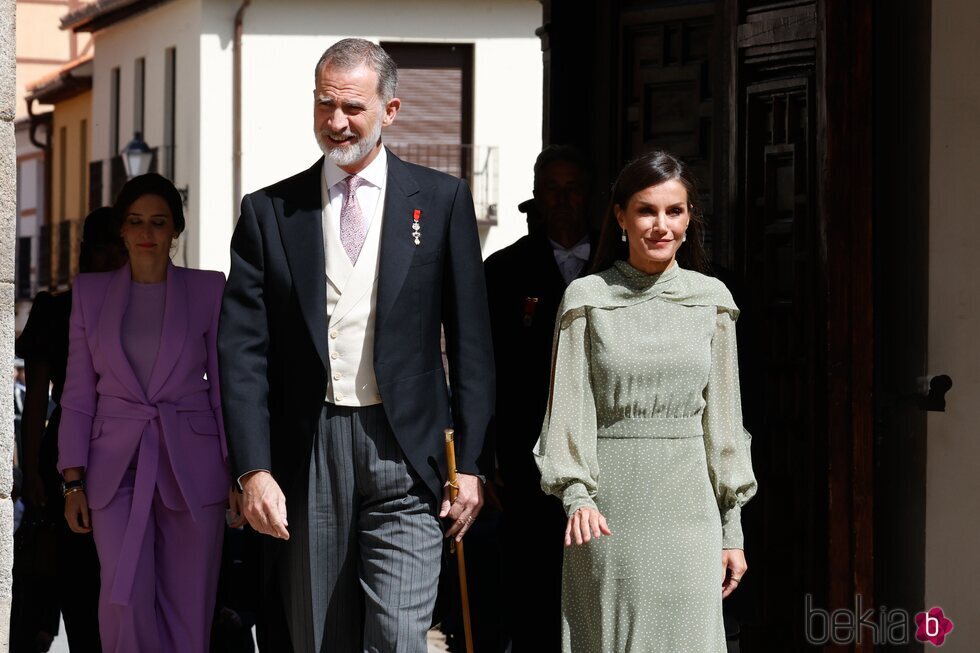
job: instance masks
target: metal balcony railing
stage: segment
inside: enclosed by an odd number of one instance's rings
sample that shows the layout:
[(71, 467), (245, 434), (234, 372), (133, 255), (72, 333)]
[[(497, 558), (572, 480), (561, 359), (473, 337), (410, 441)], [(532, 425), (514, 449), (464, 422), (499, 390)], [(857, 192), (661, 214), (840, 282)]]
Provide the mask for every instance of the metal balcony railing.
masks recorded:
[(498, 147), (467, 144), (460, 145), (405, 143), (386, 143), (387, 147), (397, 156), (406, 161), (438, 170), (465, 180), (471, 189), (478, 222), (482, 224), (493, 225), (497, 222), (498, 186)]

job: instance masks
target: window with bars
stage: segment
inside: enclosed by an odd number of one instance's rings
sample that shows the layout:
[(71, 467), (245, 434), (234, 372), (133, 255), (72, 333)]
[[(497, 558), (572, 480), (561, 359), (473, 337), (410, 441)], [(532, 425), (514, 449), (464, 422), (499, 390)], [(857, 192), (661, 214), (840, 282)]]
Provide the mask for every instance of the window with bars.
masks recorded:
[(396, 120), (384, 133), (384, 143), (397, 157), (464, 179), (472, 189), (478, 221), (496, 223), (497, 185), (497, 147), (473, 144), (473, 45), (462, 43), (420, 43), (386, 42), (381, 44), (398, 65), (399, 82), (396, 96), (403, 101)]
[(109, 135), (110, 139), (109, 144), (109, 155), (112, 156), (118, 155), (121, 146), (120, 141), (120, 69), (116, 67), (111, 70), (110, 83), (110, 98)]
[(52, 241), (53, 231), (50, 224), (43, 224), (40, 229), (40, 241), (38, 267), (38, 284), (40, 288), (50, 288), (52, 280)]
[(16, 268), (17, 272), (17, 283), (16, 292), (18, 300), (27, 299), (31, 299), (33, 295), (33, 291), (31, 275), (33, 242), (33, 237), (22, 237), (18, 239)]
[(72, 235), (72, 231), (73, 221), (65, 220), (58, 223), (58, 248), (57, 285), (64, 286), (69, 283), (71, 276), (71, 252), (73, 248)]
[(164, 123), (163, 148), (162, 156), (163, 162), (161, 174), (174, 181), (175, 169), (174, 148), (176, 125), (176, 47), (166, 49), (165, 58), (164, 95)]

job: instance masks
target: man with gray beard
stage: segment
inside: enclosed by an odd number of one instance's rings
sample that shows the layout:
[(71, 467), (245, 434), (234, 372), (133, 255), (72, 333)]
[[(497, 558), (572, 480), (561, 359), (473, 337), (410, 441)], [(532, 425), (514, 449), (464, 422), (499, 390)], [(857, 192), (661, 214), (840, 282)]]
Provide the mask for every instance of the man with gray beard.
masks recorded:
[[(443, 531), (439, 518), (446, 519), (446, 537), (462, 538), (483, 505), (482, 484), (477, 462), (494, 402), (493, 360), (479, 240), (471, 195), (462, 180), (400, 160), (382, 146), (382, 130), (393, 122), (402, 103), (395, 96), (398, 70), (384, 49), (363, 39), (344, 39), (327, 50), (316, 65), (313, 130), (325, 156), (306, 171), (245, 196), (232, 242), (232, 265), (222, 307), (219, 341), (223, 406), (235, 474), (244, 493), (243, 511), (251, 526), (265, 535), (295, 651), (344, 651), (423, 652), (436, 594)], [(456, 428), (459, 498), (449, 504), (442, 430)], [(449, 368), (448, 387), (441, 356), (441, 328), (445, 329)]]

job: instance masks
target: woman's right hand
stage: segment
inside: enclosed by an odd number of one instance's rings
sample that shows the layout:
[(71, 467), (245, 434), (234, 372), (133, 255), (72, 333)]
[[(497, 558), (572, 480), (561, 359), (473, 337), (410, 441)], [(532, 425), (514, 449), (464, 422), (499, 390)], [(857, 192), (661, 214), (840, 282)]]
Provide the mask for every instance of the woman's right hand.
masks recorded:
[(579, 508), (568, 520), (565, 534), (564, 545), (569, 548), (573, 543), (579, 545), (587, 543), (593, 538), (598, 538), (602, 535), (613, 535), (608, 527), (605, 518), (597, 509), (589, 508)]
[(91, 532), (90, 517), (86, 494), (84, 490), (77, 490), (69, 493), (65, 498), (65, 517), (71, 530), (76, 533), (82, 534)]

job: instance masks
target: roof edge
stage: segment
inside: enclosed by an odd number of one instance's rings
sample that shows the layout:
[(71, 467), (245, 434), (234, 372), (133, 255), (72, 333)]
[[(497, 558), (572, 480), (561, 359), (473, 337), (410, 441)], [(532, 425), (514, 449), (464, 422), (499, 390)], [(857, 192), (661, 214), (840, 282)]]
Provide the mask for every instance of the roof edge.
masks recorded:
[(108, 27), (133, 16), (150, 10), (159, 5), (164, 4), (173, 0), (97, 0), (61, 17), (60, 28), (64, 30), (71, 30), (76, 33), (83, 32), (94, 32)]
[(51, 104), (71, 98), (92, 89), (92, 55), (85, 55), (66, 64), (58, 70), (39, 79), (26, 87), (26, 99), (30, 102), (36, 100), (44, 104)]

